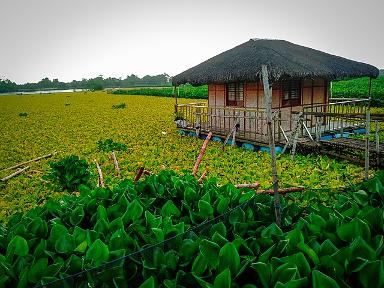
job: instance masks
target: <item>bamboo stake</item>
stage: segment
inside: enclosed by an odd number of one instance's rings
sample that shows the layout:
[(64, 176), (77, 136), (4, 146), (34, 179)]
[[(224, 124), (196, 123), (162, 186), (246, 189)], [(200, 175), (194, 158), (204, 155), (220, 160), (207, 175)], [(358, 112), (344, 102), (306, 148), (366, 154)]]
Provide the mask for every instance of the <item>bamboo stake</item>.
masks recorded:
[(208, 169), (207, 167), (201, 176), (198, 180), (198, 183), (201, 184), (206, 177), (208, 170)]
[(111, 154), (113, 159), (116, 172), (117, 176), (120, 177), (121, 173), (120, 175), (120, 170), (116, 156), (114, 151), (113, 150)]
[(141, 177), (144, 171), (144, 167), (140, 167), (136, 175), (136, 177), (135, 177), (133, 182), (136, 183)]
[(278, 188), (278, 181), (276, 163), (276, 156), (274, 134), (272, 122), (273, 121), (272, 116), (272, 90), (269, 86), (268, 73), (267, 66), (262, 64), (262, 77), (264, 93), (264, 98), (265, 106), (267, 117), (267, 123), (269, 143), (270, 148), (271, 160), (272, 175), (274, 195), (274, 202), (276, 222), (277, 226), (281, 226), (281, 213), (280, 198)]
[(35, 158), (31, 160), (26, 161), (18, 164), (11, 167), (5, 168), (1, 170), (0, 171), (10, 170), (26, 165), (24, 164), (29, 164), (29, 163), (38, 161), (42, 159), (50, 157), (56, 154), (57, 153), (50, 153), (52, 154), (48, 154), (40, 157)]
[(20, 169), (17, 171), (1, 179), (2, 182), (6, 181), (21, 173), (30, 168), (28, 165), (27, 167)]
[(368, 180), (369, 176), (369, 145), (370, 125), (370, 117), (371, 97), (371, 91), (372, 79), (370, 76), (369, 83), (369, 89), (368, 94), (369, 92), (369, 98), (368, 105), (366, 113), (366, 125), (365, 144), (365, 180)]
[(377, 167), (379, 167), (380, 163), (380, 146), (379, 133), (379, 129), (378, 120), (376, 120), (375, 123), (375, 145), (377, 156), (376, 154), (377, 158)]
[(149, 170), (145, 170), (144, 169), (143, 174), (147, 176), (151, 175), (151, 172)]
[(96, 159), (94, 161), (96, 165), (98, 172), (99, 177), (98, 180), (98, 185), (101, 187), (105, 187), (104, 181), (101, 169), (99, 165), (99, 164)]
[(208, 143), (212, 136), (212, 132), (209, 132), (202, 146), (199, 154), (196, 161), (192, 171), (192, 175), (195, 176), (196, 176), (197, 171), (200, 164), (202, 160), (202, 158), (205, 153)]
[[(296, 192), (301, 192), (305, 190), (305, 188), (303, 187), (292, 187), (290, 188), (282, 188), (278, 189), (278, 193), (281, 194), (291, 193)], [(255, 192), (258, 194), (268, 194), (272, 195), (274, 194), (274, 190), (263, 190)]]
[(255, 183), (249, 184), (236, 184), (235, 187), (239, 189), (243, 188), (258, 189), (260, 185), (260, 183), (256, 182)]

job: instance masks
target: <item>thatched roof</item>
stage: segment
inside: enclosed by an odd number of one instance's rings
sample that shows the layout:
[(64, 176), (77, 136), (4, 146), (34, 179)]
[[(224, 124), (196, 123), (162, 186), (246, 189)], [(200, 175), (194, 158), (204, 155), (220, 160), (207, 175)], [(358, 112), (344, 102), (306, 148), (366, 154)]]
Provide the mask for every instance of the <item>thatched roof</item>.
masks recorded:
[(376, 67), (371, 65), (336, 56), (306, 47), (294, 44), (284, 40), (252, 39), (244, 43), (220, 54), (212, 58), (173, 77), (172, 81), (173, 85), (178, 85), (188, 83), (195, 85), (199, 85), (213, 83), (226, 83), (238, 81), (245, 82), (253, 82), (258, 81), (261, 74), (261, 65), (267, 65), (270, 81), (273, 82), (288, 78), (312, 78), (319, 77), (331, 80), (338, 80), (346, 78), (353, 78), (367, 76), (374, 78), (378, 77), (379, 71)]

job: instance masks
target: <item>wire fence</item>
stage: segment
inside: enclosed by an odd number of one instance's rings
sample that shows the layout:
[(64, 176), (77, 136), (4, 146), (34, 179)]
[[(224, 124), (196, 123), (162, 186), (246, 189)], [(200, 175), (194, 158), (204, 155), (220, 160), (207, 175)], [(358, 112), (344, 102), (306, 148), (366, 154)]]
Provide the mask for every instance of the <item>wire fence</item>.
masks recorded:
[[(161, 249), (165, 253), (178, 247), (186, 239), (194, 239), (200, 236), (207, 236), (214, 225), (222, 222), (229, 230), (231, 226), (230, 221), (230, 216), (237, 212), (240, 209), (244, 210), (250, 207), (253, 211), (257, 211), (258, 198), (254, 197), (244, 202), (212, 219), (207, 220), (197, 225), (190, 228), (184, 232), (177, 234), (158, 243), (144, 246), (140, 249), (129, 254), (104, 263), (99, 266), (83, 270), (73, 274), (42, 284), (41, 283), (35, 286), (36, 288), (43, 287), (84, 287), (101, 287), (97, 281), (98, 278), (110, 273), (115, 269), (122, 269), (128, 273), (129, 273), (130, 264), (135, 264), (143, 265), (144, 261), (151, 263), (154, 261), (154, 253), (156, 249)], [(333, 193), (346, 191), (348, 187), (331, 188), (310, 188), (298, 193), (321, 192)], [(273, 218), (273, 202), (271, 199), (271, 214)], [(271, 189), (274, 186), (272, 185), (267, 189)], [(131, 287), (132, 283), (128, 286)]]

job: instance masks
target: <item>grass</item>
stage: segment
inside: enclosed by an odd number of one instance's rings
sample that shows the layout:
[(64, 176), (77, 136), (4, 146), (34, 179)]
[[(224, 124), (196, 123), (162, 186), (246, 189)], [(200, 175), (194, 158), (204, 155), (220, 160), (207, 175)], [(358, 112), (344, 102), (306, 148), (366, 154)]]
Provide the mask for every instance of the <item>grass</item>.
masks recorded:
[[(173, 119), (174, 99), (161, 97), (136, 96), (128, 97), (100, 92), (76, 92), (44, 95), (16, 95), (0, 97), (0, 149), (1, 169), (55, 151), (59, 153), (52, 158), (33, 163), (28, 171), (0, 185), (0, 221), (5, 221), (11, 214), (28, 210), (43, 203), (50, 198), (60, 197), (62, 193), (49, 182), (42, 180), (42, 176), (48, 172), (49, 168), (48, 162), (73, 154), (90, 163), (96, 158), (101, 165), (107, 185), (113, 185), (119, 181), (114, 175), (114, 166), (109, 154), (98, 149), (97, 141), (109, 139), (125, 144), (128, 149), (116, 152), (122, 172), (122, 177), (132, 179), (140, 165), (151, 171), (157, 172), (165, 168), (172, 169), (180, 173), (191, 171), (203, 140), (178, 135)], [(277, 160), (280, 186), (333, 187), (338, 187), (361, 181), (364, 175), (363, 168), (317, 155), (309, 156), (297, 156), (293, 162), (289, 157), (285, 155)], [(270, 158), (268, 154), (251, 152), (242, 149), (229, 147), (223, 153), (218, 143), (210, 142), (197, 175), (201, 175), (205, 167), (209, 168), (208, 176), (217, 178), (222, 183), (250, 183), (259, 181), (263, 187), (269, 187), (271, 183), (270, 168)], [(111, 109), (113, 104), (126, 102), (126, 109)], [(93, 181), (96, 184), (96, 168), (92, 165)], [(10, 171), (0, 171), (1, 178), (7, 175)], [(28, 113), (28, 117), (19, 117), (20, 112)], [(180, 99), (180, 103), (188, 103), (189, 99)]]

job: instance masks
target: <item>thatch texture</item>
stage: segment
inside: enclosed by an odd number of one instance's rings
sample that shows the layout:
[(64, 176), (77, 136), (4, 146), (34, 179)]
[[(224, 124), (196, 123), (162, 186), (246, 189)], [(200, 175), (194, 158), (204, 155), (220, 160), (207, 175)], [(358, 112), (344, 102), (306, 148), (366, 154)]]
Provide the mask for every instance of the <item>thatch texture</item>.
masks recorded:
[(173, 85), (177, 85), (188, 83), (195, 85), (200, 85), (212, 83), (226, 83), (239, 81), (244, 82), (252, 82), (259, 81), (261, 73), (261, 67), (263, 64), (267, 65), (269, 76), (271, 82), (276, 82), (282, 79), (291, 78), (299, 79), (320, 77), (330, 80), (337, 80), (347, 78), (353, 78), (367, 76), (375, 78), (379, 75), (379, 70), (375, 67), (371, 65), (336, 56), (313, 49), (291, 43), (287, 41), (281, 40), (252, 39), (244, 43), (220, 54), (212, 58), (173, 77), (172, 81)]

